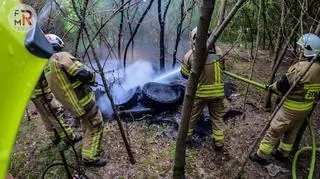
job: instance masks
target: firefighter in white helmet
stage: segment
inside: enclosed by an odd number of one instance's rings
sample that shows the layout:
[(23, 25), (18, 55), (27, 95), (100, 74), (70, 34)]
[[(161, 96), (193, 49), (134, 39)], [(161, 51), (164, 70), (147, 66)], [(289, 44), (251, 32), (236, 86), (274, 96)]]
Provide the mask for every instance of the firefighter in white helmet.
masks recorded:
[[(191, 141), (194, 129), (197, 122), (199, 118), (201, 113), (205, 107), (208, 107), (210, 116), (212, 120), (212, 128), (213, 132), (212, 137), (214, 141), (215, 148), (216, 152), (222, 150), (224, 144), (225, 132), (225, 124), (223, 120), (223, 116), (225, 112), (225, 107), (223, 102), (224, 96), (224, 84), (221, 77), (222, 75), (221, 68), (222, 70), (222, 54), (221, 49), (216, 46), (208, 51), (208, 55), (205, 66), (200, 76), (197, 90), (196, 95), (192, 109), (191, 116), (187, 138), (187, 142)], [(197, 29), (195, 28), (191, 33), (191, 41), (192, 45), (191, 49), (185, 54), (181, 68), (181, 73), (184, 78), (188, 78), (193, 65), (195, 60), (193, 57)]]
[[(250, 156), (250, 159), (261, 164), (266, 164), (270, 163), (271, 155), (276, 159), (281, 161), (288, 160), (288, 157), (291, 151), (299, 129), (304, 120), (309, 114), (318, 97), (320, 89), (320, 69), (319, 56), (317, 60), (311, 67), (303, 78), (298, 83), (298, 84), (288, 96), (280, 110), (272, 121), (270, 126), (259, 146), (259, 148), (256, 154)], [(320, 49), (320, 39), (317, 35), (309, 33), (302, 36), (297, 42), (303, 51), (304, 60), (300, 61), (289, 68), (288, 72), (284, 75), (270, 87), (270, 90), (283, 94), (285, 94), (300, 74), (304, 72), (310, 63), (311, 59), (318, 56)], [(280, 143), (278, 148), (275, 147), (280, 139)]]
[(106, 160), (100, 157), (101, 147), (101, 142), (103, 130), (103, 122), (101, 113), (96, 104), (94, 94), (90, 86), (95, 84), (95, 73), (89, 70), (73, 56), (67, 52), (63, 52), (64, 43), (61, 38), (53, 34), (47, 34), (46, 37), (53, 47), (55, 52), (49, 60), (47, 67), (44, 72), (49, 85), (57, 99), (62, 103), (65, 108), (72, 112), (75, 117), (80, 120), (83, 133), (82, 156), (83, 162), (85, 166), (90, 166), (101, 167), (106, 165)]

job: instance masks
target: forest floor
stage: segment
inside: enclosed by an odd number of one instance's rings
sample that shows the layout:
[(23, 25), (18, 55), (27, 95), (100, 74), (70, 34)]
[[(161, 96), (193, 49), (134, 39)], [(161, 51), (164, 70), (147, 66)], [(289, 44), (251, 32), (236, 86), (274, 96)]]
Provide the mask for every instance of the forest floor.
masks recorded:
[[(105, 123), (102, 145), (103, 153), (103, 157), (107, 158), (108, 164), (102, 168), (85, 168), (86, 174), (91, 178), (97, 179), (104, 178), (171, 178), (172, 174), (172, 169), (175, 152), (175, 135), (172, 135), (175, 128), (169, 124), (150, 124), (147, 120), (138, 121), (124, 122), (123, 124), (128, 136), (137, 163), (133, 165), (130, 164), (117, 124), (115, 121)], [(196, 146), (188, 147), (187, 151), (186, 166), (186, 173), (188, 178), (234, 178), (238, 175), (240, 167), (251, 145), (263, 128), (267, 123), (270, 113), (265, 111), (263, 107), (264, 103), (264, 95), (263, 91), (250, 87), (246, 108), (243, 109), (244, 93), (246, 85), (227, 78), (226, 81), (232, 81), (237, 84), (239, 96), (233, 98), (228, 105), (228, 109), (235, 109), (245, 111), (245, 116), (237, 116), (230, 120), (226, 121), (227, 127), (226, 143), (223, 152), (215, 152), (213, 146), (211, 138), (208, 136)], [(29, 121), (26, 114), (21, 123), (11, 160), (9, 172), (18, 178), (39, 178), (43, 170), (52, 163), (61, 161), (59, 154), (59, 148), (51, 145), (47, 134), (34, 106), (30, 103), (29, 107), (30, 121)], [(250, 161), (249, 161), (242, 174), (242, 178), (291, 178), (291, 165), (280, 163), (275, 160), (273, 167), (280, 167), (280, 172), (273, 177), (268, 173), (266, 168)], [(231, 51), (227, 58), (226, 65), (229, 70), (237, 74), (241, 74), (249, 77), (251, 61), (247, 52), (238, 49)], [(253, 79), (262, 82), (266, 82), (270, 75), (269, 73), (271, 62), (267, 51), (259, 51), (259, 57), (256, 62)], [(306, 178), (309, 164), (309, 155), (303, 155), (298, 166), (298, 175), (302, 178)], [(180, 110), (175, 113), (154, 116), (160, 118), (174, 118), (179, 121), (180, 115)], [(284, 72), (293, 61), (288, 58), (286, 58), (279, 71)], [(47, 178), (63, 178), (63, 173), (62, 169), (54, 169), (53, 176)], [(71, 163), (74, 163), (74, 158), (70, 148), (66, 153), (67, 160)], [(311, 145), (309, 135), (307, 131), (301, 145)], [(318, 156), (317, 163), (315, 178), (320, 178), (320, 160)], [(319, 119), (320, 114), (319, 105), (313, 115), (313, 119)], [(317, 120), (318, 137), (320, 134), (320, 122)], [(77, 143), (76, 147), (79, 152), (81, 146)], [(229, 47), (223, 46), (224, 50)]]

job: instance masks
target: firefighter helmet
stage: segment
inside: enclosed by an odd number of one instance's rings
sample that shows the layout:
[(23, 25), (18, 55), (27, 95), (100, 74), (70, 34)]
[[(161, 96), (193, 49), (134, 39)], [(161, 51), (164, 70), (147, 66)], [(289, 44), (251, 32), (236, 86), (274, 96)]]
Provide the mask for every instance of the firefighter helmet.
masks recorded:
[(45, 35), (48, 41), (52, 44), (53, 48), (57, 51), (61, 51), (65, 45), (62, 39), (56, 35), (54, 34), (47, 34)]
[(317, 55), (320, 51), (320, 39), (317, 35), (310, 33), (306, 33), (308, 34), (304, 34), (297, 42), (298, 45), (303, 48), (304, 52), (304, 56), (307, 57), (313, 57)]

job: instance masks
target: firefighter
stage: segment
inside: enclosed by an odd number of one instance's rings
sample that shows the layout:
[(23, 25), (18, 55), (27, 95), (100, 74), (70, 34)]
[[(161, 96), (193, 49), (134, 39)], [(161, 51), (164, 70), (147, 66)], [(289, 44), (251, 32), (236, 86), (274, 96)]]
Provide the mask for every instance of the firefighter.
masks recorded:
[[(320, 89), (320, 67), (319, 58), (311, 67), (303, 78), (298, 83), (298, 84), (288, 96), (283, 105), (274, 118), (271, 123), (270, 126), (260, 144), (258, 150), (255, 154), (250, 156), (251, 160), (264, 165), (270, 163), (271, 155), (277, 160), (282, 161), (289, 161), (289, 155), (292, 149), (298, 131), (305, 118), (308, 116), (318, 96)], [(317, 35), (308, 33), (302, 36), (296, 43), (303, 49), (303, 59), (289, 68), (287, 73), (280, 78), (280, 79), (270, 86), (270, 90), (284, 95), (300, 74), (304, 72), (312, 59), (319, 53), (320, 47), (320, 39)], [(274, 148), (280, 139), (280, 143), (277, 149)]]
[(101, 142), (103, 130), (103, 122), (101, 113), (96, 104), (94, 94), (90, 86), (94, 85), (95, 81), (95, 74), (89, 70), (73, 56), (67, 52), (62, 52), (64, 45), (64, 43), (61, 38), (53, 34), (47, 34), (46, 37), (56, 51), (49, 60), (47, 67), (44, 71), (49, 85), (57, 99), (60, 101), (65, 108), (72, 112), (75, 117), (80, 120), (83, 133), (82, 155), (83, 163), (86, 166), (102, 167), (106, 165), (106, 160), (100, 157), (101, 149)]
[[(82, 138), (81, 136), (77, 136), (71, 127), (70, 127), (64, 122), (63, 113), (64, 110), (62, 106), (56, 99), (52, 93), (45, 78), (44, 74), (42, 74), (33, 92), (31, 99), (38, 111), (41, 117), (43, 123), (46, 129), (49, 133), (52, 143), (56, 145), (62, 140), (69, 144), (70, 141), (72, 145), (73, 144), (81, 140)], [(66, 133), (68, 136), (67, 138)]]
[[(221, 151), (223, 147), (224, 143), (225, 133), (225, 125), (223, 120), (223, 116), (225, 112), (225, 109), (223, 101), (224, 97), (224, 84), (221, 78), (221, 70), (222, 62), (221, 58), (222, 52), (217, 46), (209, 51), (205, 66), (200, 76), (197, 90), (192, 109), (188, 132), (187, 137), (187, 142), (191, 141), (194, 129), (197, 122), (203, 110), (206, 106), (208, 107), (210, 116), (212, 121), (212, 128), (213, 132), (212, 137), (214, 141), (215, 151)], [(193, 58), (193, 54), (195, 42), (196, 34), (197, 30), (195, 28), (191, 34), (192, 49), (185, 54), (181, 68), (181, 73), (184, 78), (188, 78), (193, 65), (196, 59)]]

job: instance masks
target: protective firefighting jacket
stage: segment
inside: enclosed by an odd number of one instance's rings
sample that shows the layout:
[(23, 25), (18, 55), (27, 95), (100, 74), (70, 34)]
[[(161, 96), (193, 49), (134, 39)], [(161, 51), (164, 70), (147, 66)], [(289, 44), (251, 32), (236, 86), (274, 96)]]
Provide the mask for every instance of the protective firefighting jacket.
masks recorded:
[[(222, 56), (216, 55), (221, 53), (219, 53), (215, 54), (208, 54), (207, 60), (203, 70), (200, 76), (198, 85), (196, 93), (196, 97), (202, 98), (211, 99), (224, 96), (224, 84), (221, 78), (222, 74), (221, 69), (221, 57)], [(181, 67), (181, 73), (184, 78), (188, 78), (189, 75), (195, 60), (197, 60), (192, 57), (193, 52), (194, 51), (190, 50), (185, 54)]]
[(44, 75), (44, 73), (42, 73), (33, 91), (31, 98), (33, 99), (43, 95), (43, 91), (46, 95), (46, 93), (50, 93), (51, 91), (51, 90), (48, 85), (48, 83)]
[(48, 64), (44, 71), (47, 80), (52, 90), (59, 101), (77, 117), (83, 116), (92, 109), (95, 105), (94, 98), (94, 94), (90, 86), (95, 83), (95, 74), (87, 69), (86, 69), (84, 65), (77, 60), (77, 59), (67, 52), (60, 52), (54, 54), (49, 60)]
[[(284, 103), (284, 107), (290, 110), (299, 111), (306, 111), (312, 108), (313, 105), (319, 94), (320, 88), (320, 66), (319, 62), (315, 62), (311, 67), (302, 79), (298, 83), (295, 88), (291, 91)], [(285, 94), (289, 89), (296, 79), (306, 70), (308, 66), (311, 62), (309, 61), (300, 61), (289, 68), (287, 73), (281, 77), (281, 79), (276, 82), (272, 85), (272, 90), (280, 92), (281, 94)]]

